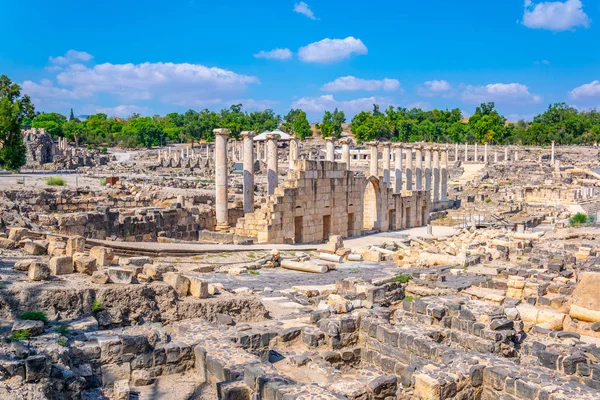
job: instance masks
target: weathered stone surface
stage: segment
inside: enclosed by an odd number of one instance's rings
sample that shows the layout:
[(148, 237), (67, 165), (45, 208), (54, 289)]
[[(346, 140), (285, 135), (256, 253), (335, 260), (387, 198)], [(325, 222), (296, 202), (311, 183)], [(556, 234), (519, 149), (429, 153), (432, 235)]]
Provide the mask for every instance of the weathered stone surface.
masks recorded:
[(162, 275), (167, 272), (175, 271), (174, 265), (163, 263), (154, 263), (152, 264), (143, 264), (143, 273), (148, 276), (155, 280), (162, 279)]
[(30, 383), (33, 382), (37, 382), (44, 378), (48, 378), (50, 376), (51, 368), (51, 361), (47, 355), (36, 355), (30, 357), (26, 359), (25, 363), (25, 367), (26, 373), (25, 381)]
[(28, 272), (28, 278), (32, 281), (39, 281), (48, 280), (50, 276), (50, 271), (49, 267), (45, 264), (40, 262), (34, 262), (29, 265)]
[(0, 249), (11, 249), (15, 248), (16, 244), (17, 243), (13, 240), (5, 238), (0, 238)]
[(96, 264), (99, 266), (110, 266), (112, 262), (114, 257), (114, 253), (112, 249), (106, 247), (96, 246), (90, 249), (90, 256), (96, 259)]
[(208, 288), (208, 283), (204, 280), (198, 277), (192, 276), (187, 276), (190, 282), (189, 288), (189, 292), (191, 296), (202, 299), (209, 297)]
[(72, 256), (76, 253), (81, 253), (85, 251), (85, 238), (81, 236), (74, 236), (69, 238), (67, 241), (66, 250), (66, 255)]
[(73, 261), (75, 271), (83, 274), (92, 275), (97, 269), (96, 263), (96, 259), (90, 256), (82, 256), (84, 257), (79, 257)]
[(94, 271), (92, 275), (92, 281), (97, 284), (104, 284), (108, 283), (110, 279), (107, 273), (103, 271)]
[(42, 334), (45, 326), (43, 321), (23, 320), (16, 320), (13, 324), (11, 331), (13, 332), (21, 330), (28, 330), (32, 336), (36, 336)]
[(23, 248), (23, 250), (26, 254), (33, 255), (42, 255), (46, 253), (46, 248), (41, 244), (37, 242), (27, 242)]
[(27, 229), (25, 228), (21, 228), (17, 227), (15, 228), (11, 228), (9, 231), (8, 239), (13, 240), (11, 241), (17, 242), (21, 240), (27, 233)]
[(108, 268), (107, 272), (111, 282), (121, 284), (132, 284), (133, 272), (131, 269), (121, 268), (111, 267), (113, 268)]
[(187, 296), (189, 292), (190, 286), (190, 280), (184, 276), (180, 273), (174, 272), (168, 272), (163, 275), (163, 280), (171, 286), (173, 287), (178, 296), (183, 297)]
[(16, 271), (21, 271), (25, 272), (29, 270), (29, 266), (33, 263), (37, 262), (37, 260), (33, 259), (23, 259), (25, 260), (20, 260), (15, 263), (13, 267), (13, 269), (18, 270)]
[(50, 270), (53, 275), (62, 275), (69, 274), (73, 273), (73, 266), (72, 257), (68, 256), (57, 256), (59, 257), (54, 257), (50, 259), (49, 266)]

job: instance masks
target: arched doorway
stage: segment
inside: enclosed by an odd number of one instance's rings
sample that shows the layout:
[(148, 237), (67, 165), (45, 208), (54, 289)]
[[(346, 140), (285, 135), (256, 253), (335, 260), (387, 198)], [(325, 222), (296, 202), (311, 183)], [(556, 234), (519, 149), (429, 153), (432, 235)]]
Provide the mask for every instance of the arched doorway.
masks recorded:
[(370, 178), (367, 182), (364, 193), (363, 202), (363, 230), (379, 230), (381, 221), (380, 214), (381, 206), (379, 184), (376, 178)]

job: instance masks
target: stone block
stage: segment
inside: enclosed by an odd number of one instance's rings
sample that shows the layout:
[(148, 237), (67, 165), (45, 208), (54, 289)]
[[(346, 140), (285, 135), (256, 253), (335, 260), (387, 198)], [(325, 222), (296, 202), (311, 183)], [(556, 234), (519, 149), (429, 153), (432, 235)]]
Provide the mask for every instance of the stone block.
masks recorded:
[(57, 256), (59, 257), (54, 257), (50, 259), (49, 266), (50, 270), (53, 275), (62, 275), (69, 274), (73, 273), (73, 266), (72, 257), (68, 256)]
[(174, 265), (162, 263), (158, 263), (156, 264), (144, 264), (143, 266), (142, 273), (148, 276), (154, 280), (158, 280), (162, 279), (162, 275), (167, 272), (171, 272), (175, 271)]
[(24, 245), (23, 250), (26, 254), (33, 255), (42, 255), (46, 253), (46, 249), (41, 243), (35, 242), (29, 242)]
[(129, 379), (125, 380), (125, 379), (121, 380), (120, 380), (113, 383), (113, 396), (114, 400), (129, 400), (130, 398), (130, 394)]
[(28, 272), (28, 278), (32, 281), (39, 281), (48, 280), (50, 275), (50, 271), (49, 267), (45, 264), (40, 262), (34, 262), (29, 265)]
[(171, 286), (173, 287), (178, 296), (183, 297), (187, 296), (189, 292), (190, 286), (190, 280), (184, 276), (180, 273), (174, 272), (168, 272), (163, 275), (163, 280)]
[(9, 231), (8, 239), (18, 242), (19, 241), (26, 236), (27, 232), (28, 232), (26, 228), (22, 228), (18, 227), (16, 228), (11, 228)]
[(0, 249), (11, 249), (15, 248), (16, 244), (16, 242), (10, 239), (4, 238), (0, 238)]
[(208, 288), (208, 282), (198, 277), (192, 276), (187, 276), (190, 282), (189, 288), (189, 292), (192, 297), (203, 299), (209, 297)]
[(23, 330), (27, 330), (32, 336), (36, 336), (42, 334), (44, 330), (45, 325), (43, 321), (31, 320), (18, 320), (13, 323), (11, 331), (12, 332)]
[(66, 244), (65, 242), (54, 240), (56, 241), (53, 241), (49, 242), (47, 249), (48, 254), (51, 256), (55, 256), (66, 255), (65, 248), (66, 250)]
[(73, 261), (75, 271), (83, 274), (92, 275), (97, 269), (96, 263), (96, 259), (90, 256), (83, 256), (76, 259)]
[(106, 247), (96, 246), (90, 249), (90, 256), (96, 259), (96, 264), (99, 266), (110, 266), (112, 262), (114, 257), (114, 253), (112, 249)]
[(416, 397), (422, 400), (439, 400), (441, 397), (441, 386), (440, 382), (436, 379), (426, 374), (422, 373), (414, 376), (415, 381), (414, 386), (414, 392)]
[[(118, 363), (111, 363), (109, 364), (105, 364), (101, 366), (102, 374), (102, 388), (109, 388), (114, 386), (119, 381), (123, 381), (128, 382), (130, 378), (130, 364), (128, 363), (116, 364)], [(128, 385), (127, 388), (128, 391)]]
[(67, 240), (66, 251), (66, 255), (72, 256), (76, 253), (81, 253), (85, 251), (85, 238), (81, 236), (73, 236), (75, 237), (71, 237)]
[(107, 272), (111, 282), (119, 284), (131, 284), (133, 276), (133, 271), (129, 269), (112, 267), (113, 268), (108, 268)]
[(97, 284), (104, 284), (108, 283), (110, 279), (106, 272), (100, 271), (94, 271), (92, 275), (92, 281)]
[(13, 269), (19, 271), (26, 272), (29, 270), (29, 266), (33, 263), (37, 262), (37, 260), (33, 259), (24, 259), (26, 260), (21, 260), (14, 263)]
[(25, 381), (29, 383), (41, 381), (39, 380), (50, 377), (52, 363), (47, 355), (36, 355), (30, 357), (26, 359), (25, 364), (25, 368), (26, 374)]

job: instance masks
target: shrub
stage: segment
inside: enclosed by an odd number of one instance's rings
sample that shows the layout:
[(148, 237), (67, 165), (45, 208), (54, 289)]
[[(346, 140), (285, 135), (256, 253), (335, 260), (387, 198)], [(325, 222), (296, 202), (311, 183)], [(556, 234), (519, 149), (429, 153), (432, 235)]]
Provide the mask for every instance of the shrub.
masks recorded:
[(106, 147), (103, 147), (101, 150), (102, 153), (107, 153), (108, 151)]
[(91, 305), (91, 311), (92, 313), (96, 313), (101, 311), (103, 310), (103, 306), (101, 302), (98, 300), (94, 300)]
[(64, 179), (60, 177), (53, 177), (51, 176), (46, 179), (46, 184), (50, 186), (65, 186), (66, 183)]
[(102, 186), (106, 186), (107, 182), (106, 178), (104, 177), (102, 178), (101, 179), (101, 184)]
[(485, 202), (489, 204), (490, 203), (492, 202), (491, 198), (487, 198), (486, 197)]
[(395, 282), (403, 283), (407, 283), (413, 277), (409, 274), (400, 274), (395, 277), (394, 277), (392, 281)]
[(16, 341), (29, 340), (31, 336), (29, 330), (15, 330), (10, 337), (10, 339)]
[(405, 296), (403, 300), (404, 301), (410, 302), (414, 302), (414, 297), (410, 296)]
[(48, 320), (46, 314), (42, 311), (25, 311), (27, 312), (23, 312), (20, 316), (19, 319), (24, 320), (26, 320), (43, 321), (45, 324)]
[(260, 275), (259, 271), (253, 270), (249, 270), (247, 271), (249, 274), (256, 275)]
[(587, 221), (587, 215), (583, 213), (577, 213), (577, 214), (573, 216), (570, 220), (571, 225), (576, 225), (585, 224)]
[(58, 333), (62, 336), (67, 336), (69, 333), (68, 326), (65, 324), (61, 324), (61, 325), (55, 328), (54, 331), (54, 332)]
[(68, 338), (64, 336), (61, 336), (58, 341), (58, 345), (65, 347), (67, 347)]

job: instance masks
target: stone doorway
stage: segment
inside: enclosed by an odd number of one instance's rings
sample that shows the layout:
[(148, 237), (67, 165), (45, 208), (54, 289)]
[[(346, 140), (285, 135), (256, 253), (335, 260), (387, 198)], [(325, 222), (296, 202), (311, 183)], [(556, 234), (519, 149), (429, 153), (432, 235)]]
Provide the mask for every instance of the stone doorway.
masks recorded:
[(354, 213), (349, 213), (348, 215), (347, 234), (348, 237), (356, 236), (356, 234), (354, 231), (355, 227), (354, 226), (355, 222), (355, 218)]
[(324, 215), (323, 218), (323, 240), (328, 240), (331, 233), (331, 216), (329, 215)]
[(379, 184), (376, 179), (369, 179), (366, 185), (363, 200), (363, 230), (379, 230), (381, 222), (380, 213), (380, 203)]
[(388, 216), (389, 222), (389, 227), (388, 225), (389, 231), (393, 231), (396, 230), (396, 211), (394, 210), (389, 210)]
[(303, 217), (301, 216), (297, 216), (299, 217), (295, 217), (294, 224), (294, 239), (295, 243), (303, 243)]

